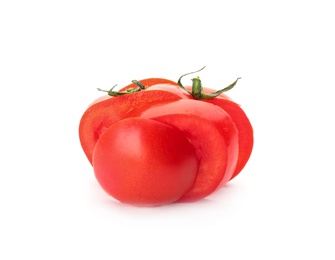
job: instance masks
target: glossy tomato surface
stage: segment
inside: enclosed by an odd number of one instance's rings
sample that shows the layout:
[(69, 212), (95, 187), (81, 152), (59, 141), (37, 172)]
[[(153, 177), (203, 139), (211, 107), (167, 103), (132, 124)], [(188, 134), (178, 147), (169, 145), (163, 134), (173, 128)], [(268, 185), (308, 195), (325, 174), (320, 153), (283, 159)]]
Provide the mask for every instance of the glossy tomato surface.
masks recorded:
[(118, 200), (125, 203), (142, 206), (156, 206), (175, 202), (188, 192), (193, 185), (197, 176), (198, 168), (198, 160), (193, 146), (180, 130), (176, 128), (154, 120), (139, 118), (129, 118), (120, 121), (114, 124), (105, 131), (98, 140), (93, 153), (93, 165), (96, 178), (105, 191)]

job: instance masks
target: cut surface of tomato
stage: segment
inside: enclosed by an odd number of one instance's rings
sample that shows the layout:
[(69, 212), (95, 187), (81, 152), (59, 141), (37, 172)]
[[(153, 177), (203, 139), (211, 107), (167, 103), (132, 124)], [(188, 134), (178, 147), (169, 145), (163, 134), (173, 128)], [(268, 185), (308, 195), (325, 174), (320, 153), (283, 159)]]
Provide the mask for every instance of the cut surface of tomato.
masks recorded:
[(183, 197), (178, 200), (180, 202), (190, 202), (199, 200), (211, 194), (220, 184), (223, 178), (227, 168), (227, 148), (223, 138), (222, 139), (220, 133), (212, 122), (194, 115), (176, 114), (171, 115), (165, 115), (152, 118), (153, 119), (172, 126), (178, 128), (190, 142), (195, 149), (196, 154), (199, 161), (197, 176), (194, 184), (188, 192)]
[[(222, 174), (221, 185), (223, 185), (230, 180), (235, 170), (238, 157), (238, 136), (237, 129), (229, 114), (219, 107), (215, 105), (201, 101), (186, 99), (183, 99), (151, 107), (139, 114), (134, 115), (147, 118), (156, 118), (154, 117), (165, 115), (165, 116), (178, 114), (193, 115), (201, 118), (205, 120), (203, 124), (205, 124), (209, 121), (215, 126), (220, 135), (220, 136), (216, 138), (218, 143), (223, 138), (225, 143), (224, 145), (227, 152), (226, 157), (221, 159), (226, 160), (227, 166), (225, 170)], [(205, 140), (210, 137), (209, 134), (203, 133), (199, 133), (197, 138)], [(201, 124), (191, 127), (190, 125), (190, 131), (197, 131)], [(212, 159), (212, 163), (216, 160), (221, 160), (216, 158), (217, 159)]]
[(221, 98), (214, 98), (216, 99), (211, 99), (204, 101), (218, 106), (228, 113), (232, 119), (238, 131), (239, 154), (237, 162), (236, 167), (232, 176), (231, 179), (235, 178), (242, 170), (245, 166), (249, 159), (251, 155), (253, 148), (254, 139), (252, 126), (248, 118), (245, 113), (240, 106), (236, 103), (230, 100)]

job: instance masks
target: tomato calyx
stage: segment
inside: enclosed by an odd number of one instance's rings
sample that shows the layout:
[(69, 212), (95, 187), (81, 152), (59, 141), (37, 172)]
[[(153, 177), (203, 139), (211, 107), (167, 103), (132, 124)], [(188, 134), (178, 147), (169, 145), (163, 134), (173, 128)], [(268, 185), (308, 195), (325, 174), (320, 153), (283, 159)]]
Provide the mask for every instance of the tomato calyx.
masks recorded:
[[(207, 66), (205, 66), (200, 69), (196, 71), (184, 74), (185, 75), (180, 76), (176, 85), (178, 85), (182, 90), (186, 92), (190, 95), (196, 100), (205, 100), (212, 99), (220, 95), (221, 94), (230, 90), (236, 85), (239, 79), (241, 79), (240, 77), (236, 79), (233, 83), (222, 89), (211, 93), (204, 93), (204, 89), (201, 81), (199, 77), (198, 76), (192, 79), (192, 84), (191, 91), (184, 87), (181, 81), (185, 76), (196, 73), (204, 69)], [(139, 92), (148, 88), (150, 86), (146, 86), (139, 81), (135, 80), (132, 80), (132, 82), (136, 87), (131, 87), (124, 89), (120, 91), (114, 91), (114, 89), (117, 85), (117, 84), (113, 86), (110, 90), (105, 90), (98, 88), (96, 89), (99, 91), (106, 92), (109, 96), (113, 96), (113, 97), (130, 94), (134, 93)]]
[(132, 80), (132, 84), (133, 83), (139, 87), (135, 88), (128, 88), (127, 90), (123, 91), (114, 91), (114, 89), (117, 85), (117, 84), (113, 86), (110, 90), (105, 90), (98, 88), (96, 89), (99, 91), (105, 92), (109, 95), (115, 97), (115, 96), (119, 96), (127, 94), (135, 93), (145, 89), (148, 88), (145, 86), (140, 82), (136, 80)]
[(183, 77), (188, 75), (193, 74), (202, 70), (206, 67), (205, 66), (199, 70), (182, 75), (177, 82), (180, 88), (187, 92), (191, 95), (197, 100), (203, 100), (215, 98), (224, 92), (226, 92), (230, 90), (235, 86), (239, 79), (241, 79), (240, 77), (236, 79), (233, 83), (226, 87), (222, 89), (215, 92), (209, 93), (204, 93), (203, 90), (203, 86), (201, 81), (199, 77), (193, 78), (192, 81), (192, 89), (193, 90), (189, 91), (182, 85), (181, 81)]

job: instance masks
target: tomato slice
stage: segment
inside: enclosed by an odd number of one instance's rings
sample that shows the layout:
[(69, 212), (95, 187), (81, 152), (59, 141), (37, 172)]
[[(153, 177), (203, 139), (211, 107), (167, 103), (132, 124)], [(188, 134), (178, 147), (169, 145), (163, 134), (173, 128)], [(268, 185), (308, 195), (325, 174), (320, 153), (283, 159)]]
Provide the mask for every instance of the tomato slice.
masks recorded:
[(236, 167), (231, 179), (235, 178), (242, 170), (244, 168), (250, 157), (253, 149), (254, 138), (253, 135), (253, 129), (251, 124), (247, 116), (243, 110), (239, 105), (232, 101), (227, 99), (221, 98), (215, 98), (203, 101), (218, 106), (228, 113), (232, 119), (235, 124), (238, 131), (238, 139), (239, 153), (237, 162)]
[(200, 101), (183, 99), (177, 101), (148, 108), (139, 115), (140, 117), (149, 118), (171, 125), (183, 131), (196, 150), (199, 161), (199, 167), (197, 179), (191, 190), (178, 201), (185, 202), (196, 201), (209, 195), (220, 186), (229, 181), (235, 169), (238, 153), (238, 149), (237, 130), (229, 115), (220, 108), (214, 105)]
[(142, 91), (131, 94), (113, 97), (91, 105), (84, 113), (80, 121), (79, 128), (79, 134), (80, 142), (85, 154), (92, 165), (92, 156), (94, 147), (101, 134), (109, 127), (113, 124), (129, 116), (127, 115), (133, 110), (140, 111), (156, 104), (178, 100), (182, 98), (174, 93), (161, 90), (154, 90), (150, 91)]
[(182, 132), (176, 128), (151, 119), (137, 118), (127, 118), (114, 124), (105, 131), (96, 144), (93, 155), (93, 165), (96, 178), (104, 190), (109, 194), (121, 202), (131, 204), (142, 206), (155, 206), (167, 204), (175, 202), (187, 192), (193, 185), (197, 175), (198, 162), (194, 148), (186, 138)]
[[(251, 124), (247, 116), (241, 107), (236, 103), (228, 96), (223, 93), (215, 98), (204, 100), (202, 101), (205, 102), (210, 103), (218, 106), (228, 113), (232, 119), (235, 124), (238, 131), (239, 154), (235, 170), (231, 178), (232, 179), (236, 177), (242, 170), (245, 166), (249, 159), (251, 155), (253, 148), (254, 139), (253, 134), (253, 129)], [(204, 88), (204, 93), (211, 93), (215, 91), (214, 89)], [(188, 91), (192, 91), (192, 86), (185, 87)]]

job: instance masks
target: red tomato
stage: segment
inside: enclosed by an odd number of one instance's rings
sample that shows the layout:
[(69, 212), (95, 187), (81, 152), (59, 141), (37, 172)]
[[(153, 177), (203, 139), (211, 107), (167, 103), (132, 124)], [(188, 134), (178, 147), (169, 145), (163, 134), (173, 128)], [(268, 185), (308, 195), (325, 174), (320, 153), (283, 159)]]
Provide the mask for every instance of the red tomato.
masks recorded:
[(154, 120), (137, 118), (128, 118), (120, 121), (114, 124), (103, 133), (95, 146), (93, 158), (94, 171), (97, 179), (104, 190), (115, 198), (122, 202), (136, 205), (147, 206), (156, 206), (175, 202), (183, 196), (192, 186), (197, 176), (198, 160), (193, 147), (180, 130)]
[(116, 93), (113, 89), (107, 92), (115, 97), (103, 97), (97, 100), (86, 110), (81, 119), (79, 127), (79, 136), (82, 147), (88, 159), (92, 164), (97, 179), (105, 191), (112, 196), (122, 202), (138, 205), (153, 206), (177, 202), (189, 202), (198, 200), (207, 196), (239, 174), (249, 160), (253, 146), (253, 129), (248, 118), (240, 106), (227, 95), (222, 93), (231, 89), (236, 84), (237, 80), (226, 88), (218, 91), (202, 87), (200, 78), (193, 79), (193, 86), (184, 88), (181, 84), (179, 78), (178, 84), (170, 80), (157, 78), (133, 82)]

